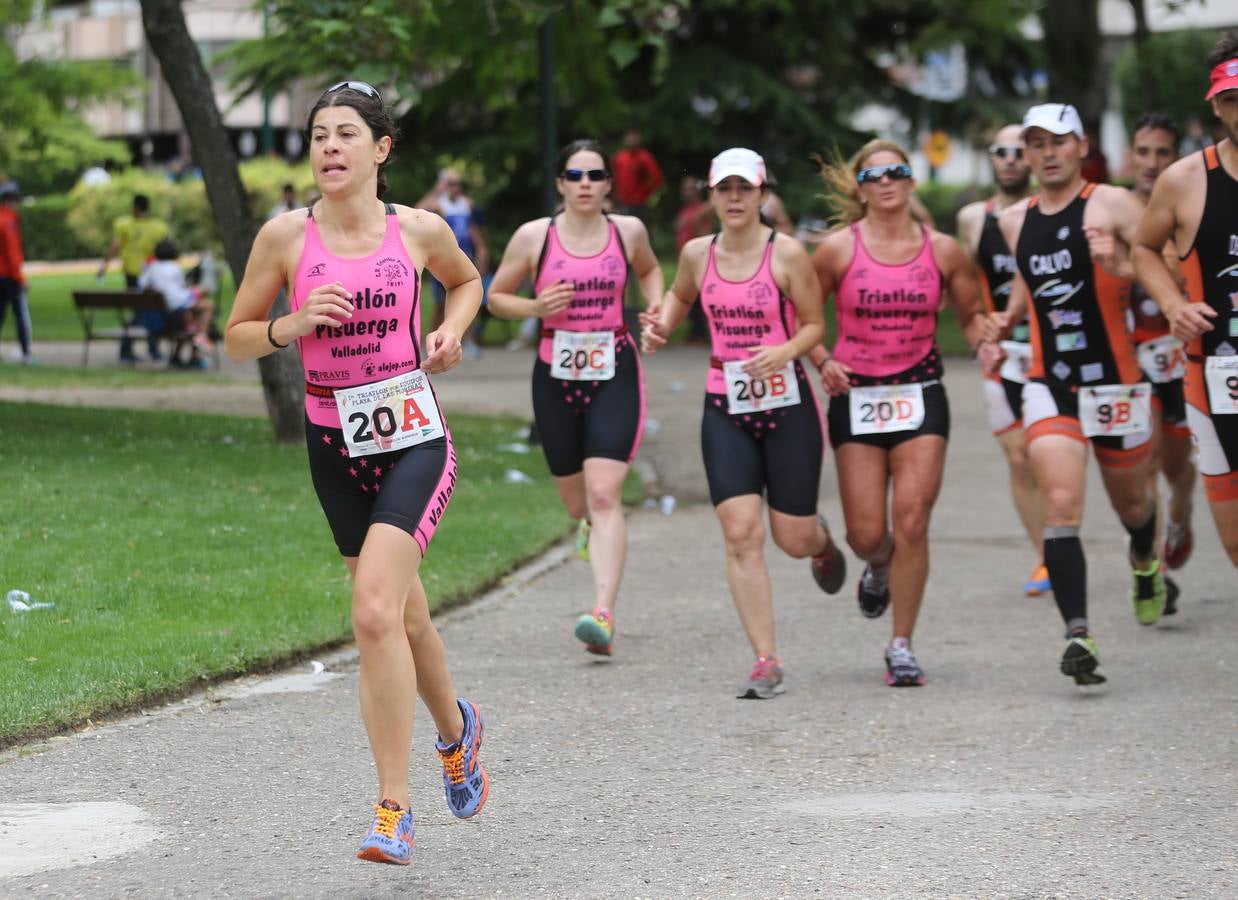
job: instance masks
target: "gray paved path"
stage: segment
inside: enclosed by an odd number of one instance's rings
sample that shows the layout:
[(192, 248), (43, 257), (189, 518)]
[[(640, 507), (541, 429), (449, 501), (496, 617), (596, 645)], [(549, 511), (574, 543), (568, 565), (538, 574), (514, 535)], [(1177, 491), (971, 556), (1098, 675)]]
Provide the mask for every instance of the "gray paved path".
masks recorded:
[[(854, 606), (856, 563), (840, 597), (825, 597), (813, 586), (805, 566), (769, 549), (789, 691), (774, 702), (739, 702), (730, 693), (750, 660), (724, 584), (719, 533), (709, 506), (686, 503), (672, 516), (635, 512), (614, 660), (596, 663), (574, 645), (572, 622), (588, 605), (586, 566), (556, 550), (535, 573), (439, 620), (459, 689), (482, 704), (490, 719), (483, 756), (493, 779), (489, 805), (476, 822), (455, 822), (445, 810), (427, 715), (419, 715), (411, 777), (419, 838), (410, 869), (360, 864), (351, 855), (366, 824), (372, 769), (357, 709), (355, 660), (342, 652), (317, 676), (306, 667), (275, 679), (246, 680), (161, 710), (0, 756), (0, 896), (373, 897), (377, 896), (750, 897), (1236, 897), (1238, 676), (1231, 648), (1238, 591), (1200, 498), (1197, 554), (1183, 574), (1182, 613), (1153, 628), (1138, 627), (1129, 608), (1123, 539), (1093, 472), (1085, 527), (1094, 622), (1111, 684), (1085, 694), (1056, 672), (1061, 626), (1051, 600), (1018, 594), (1031, 558), (1007, 499), (999, 450), (984, 429), (978, 378), (957, 360), (948, 378), (955, 425), (945, 489), (932, 526), (933, 569), (916, 648), (931, 680), (922, 689), (893, 691), (880, 678), (889, 622), (864, 620)], [(650, 361), (651, 411), (664, 425), (645, 447), (663, 487), (686, 499), (703, 493), (696, 443), (701, 353), (681, 351)], [(490, 402), (507, 390), (523, 395), (526, 362), (495, 353), (445, 392), (448, 409), (484, 407), (463, 388), (470, 377)], [(840, 523), (830, 459), (821, 508)]]

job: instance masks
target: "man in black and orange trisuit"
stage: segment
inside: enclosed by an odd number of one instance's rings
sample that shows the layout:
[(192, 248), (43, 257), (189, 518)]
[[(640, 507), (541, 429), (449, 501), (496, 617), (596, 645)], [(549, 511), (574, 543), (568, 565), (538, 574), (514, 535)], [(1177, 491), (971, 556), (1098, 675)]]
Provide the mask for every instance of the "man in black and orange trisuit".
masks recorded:
[[(1238, 567), (1238, 29), (1223, 35), (1207, 63), (1211, 69), (1210, 88), (1206, 95), (1227, 136), (1219, 143), (1187, 156), (1166, 169), (1157, 182), (1140, 225), (1132, 256), (1140, 281), (1165, 314), (1174, 336), (1188, 343), (1185, 388), (1189, 426), (1198, 450), (1198, 465), (1221, 540), (1233, 564)], [(1160, 250), (1171, 238), (1178, 249), (1187, 290), (1185, 299)]]
[[(986, 309), (989, 313), (1006, 311), (1016, 269), (1014, 258), (997, 225), (1000, 213), (1029, 195), (1031, 188), (1031, 171), (1025, 159), (1020, 125), (1012, 124), (997, 130), (988, 151), (997, 190), (993, 196), (964, 206), (957, 215), (957, 236), (976, 264)], [(1040, 557), (1043, 543), (1043, 506), (1028, 456), (1022, 418), (1022, 392), (1031, 358), (1027, 320), (1014, 324), (1010, 338), (1001, 345), (1008, 355), (999, 373), (986, 373), (984, 392), (990, 427), (1007, 457), (1014, 505), (1039, 561), (1022, 587), (1029, 597), (1047, 593), (1051, 588), (1048, 573)]]
[(1008, 208), (999, 219), (1000, 230), (1015, 254), (1017, 269), (1007, 314), (1013, 324), (1028, 310), (1033, 356), (1023, 394), (1023, 418), (1030, 457), (1044, 504), (1045, 523), (1043, 551), (1057, 605), (1067, 628), (1067, 645), (1059, 668), (1081, 685), (1101, 683), (1099, 654), (1087, 620), (1086, 565), (1080, 536), (1088, 447), (1092, 445), (1111, 504), (1129, 534), (1135, 615), (1140, 624), (1154, 624), (1163, 613), (1166, 590), (1155, 546), (1157, 505), (1148, 480), (1152, 460), (1151, 389), (1139, 369), (1126, 321), (1133, 270), (1123, 251), (1133, 242), (1140, 211), (1138, 201), (1124, 189), (1086, 182), (1081, 173), (1088, 142), (1074, 106), (1049, 103), (1030, 108), (1023, 120), (1024, 151), (1040, 186), (1035, 195)]

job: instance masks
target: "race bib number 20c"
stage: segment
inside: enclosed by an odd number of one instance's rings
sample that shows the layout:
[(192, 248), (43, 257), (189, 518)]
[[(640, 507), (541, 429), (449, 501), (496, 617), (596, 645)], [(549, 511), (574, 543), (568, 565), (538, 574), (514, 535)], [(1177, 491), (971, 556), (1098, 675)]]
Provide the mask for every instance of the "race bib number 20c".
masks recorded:
[(402, 449), (439, 438), (445, 434), (440, 411), (426, 375), (419, 369), (372, 384), (335, 391), (335, 399), (350, 458)]
[(550, 372), (551, 377), (564, 380), (587, 381), (598, 381), (614, 379), (615, 374), (615, 335), (613, 331), (590, 332), (575, 332), (557, 329), (554, 334)]

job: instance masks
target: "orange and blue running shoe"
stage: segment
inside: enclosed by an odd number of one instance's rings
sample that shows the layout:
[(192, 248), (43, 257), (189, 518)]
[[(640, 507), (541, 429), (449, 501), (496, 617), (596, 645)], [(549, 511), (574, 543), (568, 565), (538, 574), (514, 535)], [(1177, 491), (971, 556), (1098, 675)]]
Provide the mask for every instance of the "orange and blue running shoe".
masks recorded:
[(614, 627), (613, 616), (609, 610), (598, 608), (591, 613), (582, 616), (578, 619), (574, 632), (576, 637), (586, 644), (586, 651), (599, 655), (608, 656), (612, 655)]
[(461, 740), (447, 746), (440, 740), (436, 741), (436, 750), (442, 762), (445, 793), (448, 808), (457, 818), (470, 818), (481, 811), (488, 797), (489, 777), (478, 759), (484, 728), (484, 720), (478, 706), (460, 697), (457, 702), (462, 714), (464, 725)]
[(1051, 591), (1052, 587), (1047, 567), (1042, 562), (1037, 565), (1023, 585), (1025, 595), (1031, 597), (1042, 595)]
[(405, 865), (410, 864), (415, 832), (412, 812), (389, 800), (384, 800), (374, 807), (375, 818), (357, 853), (359, 859), (375, 862)]

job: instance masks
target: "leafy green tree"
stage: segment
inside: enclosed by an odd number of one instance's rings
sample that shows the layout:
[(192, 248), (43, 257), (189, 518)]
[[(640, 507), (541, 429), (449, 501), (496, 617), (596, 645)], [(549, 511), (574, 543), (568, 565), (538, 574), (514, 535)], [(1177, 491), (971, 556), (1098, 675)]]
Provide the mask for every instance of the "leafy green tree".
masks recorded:
[(537, 28), (553, 15), (561, 138), (591, 135), (612, 143), (627, 127), (640, 128), (672, 181), (681, 172), (703, 173), (710, 157), (724, 147), (742, 143), (762, 150), (783, 182), (813, 179), (812, 155), (836, 144), (848, 150), (862, 140), (846, 124), (853, 109), (872, 100), (900, 106), (918, 118), (929, 113), (945, 121), (954, 106), (927, 103), (891, 77), (891, 60), (917, 58), (926, 50), (961, 42), (982, 79), (969, 86), (964, 102), (981, 111), (1011, 93), (1011, 83), (1030, 65), (1031, 53), (1017, 26), (1034, 9), (1033, 0), (981, 0), (963, 5), (946, 0), (695, 0), (529, 0), (523, 3), (373, 0), (360, 8), (350, 0), (270, 0), (271, 36), (234, 47), (227, 55), (237, 84), (251, 93), (279, 89), (301, 78), (327, 85), (342, 78), (363, 78), (397, 95), (402, 134), (391, 178), (394, 197), (420, 197), (443, 162), (456, 161), (475, 174), (473, 191), (488, 201), (494, 219), (516, 220), (539, 211)]
[[(1121, 98), (1121, 116), (1128, 129), (1143, 112), (1158, 111), (1171, 116), (1181, 125), (1188, 116), (1197, 116), (1205, 121), (1210, 121), (1211, 112), (1203, 98), (1207, 88), (1209, 75), (1202, 62), (1215, 46), (1219, 34), (1212, 30), (1184, 30), (1150, 35), (1141, 48), (1131, 47), (1124, 51), (1117, 61), (1117, 74)], [(1141, 77), (1141, 73), (1150, 71), (1157, 74), (1149, 87)]]
[[(129, 162), (129, 150), (123, 142), (97, 138), (81, 117), (83, 108), (93, 102), (125, 94), (138, 83), (134, 74), (105, 62), (65, 62), (43, 59), (19, 60), (7, 39), (0, 41), (0, 120), (0, 169), (14, 176), (29, 194), (67, 188), (87, 166), (100, 161)], [(27, 21), (23, 4), (0, 6), (0, 26)]]

